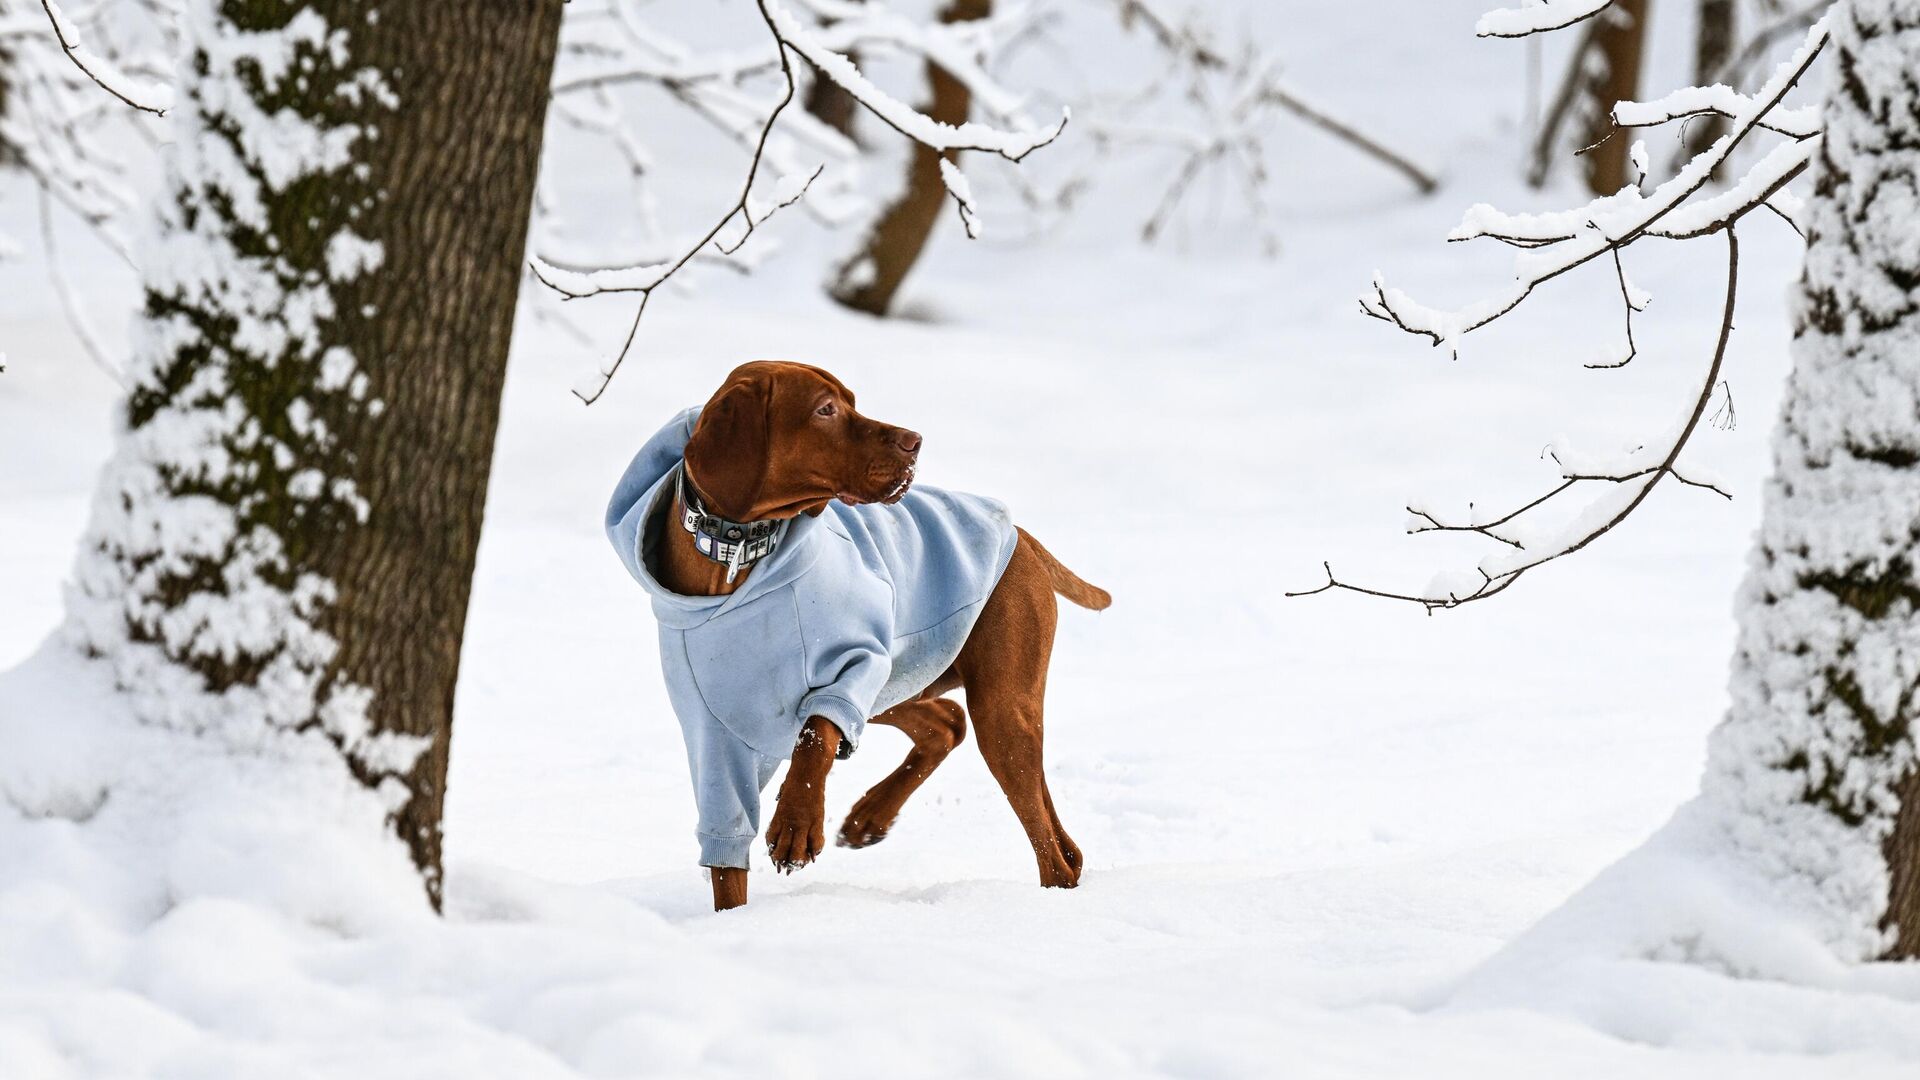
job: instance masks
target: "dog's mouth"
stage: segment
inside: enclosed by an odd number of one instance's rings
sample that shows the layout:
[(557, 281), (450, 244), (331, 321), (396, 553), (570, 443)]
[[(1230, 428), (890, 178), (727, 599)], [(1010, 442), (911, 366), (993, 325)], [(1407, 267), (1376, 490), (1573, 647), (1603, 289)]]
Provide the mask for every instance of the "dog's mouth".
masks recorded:
[(916, 464), (909, 462), (893, 484), (881, 494), (873, 496), (864, 496), (846, 492), (840, 492), (837, 497), (843, 502), (849, 505), (879, 504), (890, 505), (898, 502), (909, 491), (915, 477)]
[(911, 486), (915, 477), (915, 464), (909, 463), (895, 487), (880, 501), (884, 504), (889, 505), (896, 503), (907, 493)]

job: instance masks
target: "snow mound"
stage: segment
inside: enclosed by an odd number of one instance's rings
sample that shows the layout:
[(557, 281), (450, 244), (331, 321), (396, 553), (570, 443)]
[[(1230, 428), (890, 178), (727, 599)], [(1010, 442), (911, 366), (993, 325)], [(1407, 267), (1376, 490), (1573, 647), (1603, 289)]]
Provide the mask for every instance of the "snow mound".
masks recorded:
[(1909, 1059), (1920, 1052), (1920, 964), (1843, 962), (1815, 929), (1826, 924), (1810, 898), (1782, 888), (1777, 876), (1761, 872), (1734, 852), (1724, 834), (1724, 817), (1704, 799), (1684, 805), (1667, 825), (1463, 979), (1448, 1000), (1447, 1009), (1524, 1008), (1563, 1016), (1628, 1042), (1685, 1048), (1736, 1048), (1758, 1053), (1883, 1053)]

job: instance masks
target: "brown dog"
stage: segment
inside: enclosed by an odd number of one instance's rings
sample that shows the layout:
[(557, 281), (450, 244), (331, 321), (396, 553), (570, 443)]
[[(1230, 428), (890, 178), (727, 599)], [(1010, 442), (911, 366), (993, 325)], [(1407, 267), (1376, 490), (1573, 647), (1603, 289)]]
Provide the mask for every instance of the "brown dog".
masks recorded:
[[(1012, 555), (953, 664), (915, 697), (871, 719), (906, 732), (914, 744), (903, 763), (856, 802), (838, 832), (841, 846), (864, 847), (884, 839), (906, 801), (966, 735), (966, 709), (940, 695), (964, 688), (982, 754), (1033, 845), (1042, 886), (1073, 887), (1081, 875), (1083, 856), (1060, 822), (1042, 772), (1043, 698), (1057, 615), (1056, 592), (1086, 609), (1105, 609), (1111, 596), (1074, 575), (1022, 529)], [(817, 514), (836, 498), (851, 503), (898, 501), (910, 485), (922, 437), (913, 432), (865, 418), (854, 409), (854, 395), (830, 373), (795, 363), (759, 362), (737, 368), (701, 413), (685, 451), (686, 467), (711, 511), (742, 523)], [(811, 862), (825, 848), (825, 781), (842, 740), (838, 727), (816, 715), (801, 730), (765, 836), (777, 867), (789, 872)], [(693, 534), (668, 527), (656, 555), (660, 583), (685, 596), (729, 594), (747, 581), (696, 550)], [(746, 903), (746, 870), (714, 866), (711, 875), (716, 911)], [(678, 521), (683, 509), (676, 499), (671, 518)]]

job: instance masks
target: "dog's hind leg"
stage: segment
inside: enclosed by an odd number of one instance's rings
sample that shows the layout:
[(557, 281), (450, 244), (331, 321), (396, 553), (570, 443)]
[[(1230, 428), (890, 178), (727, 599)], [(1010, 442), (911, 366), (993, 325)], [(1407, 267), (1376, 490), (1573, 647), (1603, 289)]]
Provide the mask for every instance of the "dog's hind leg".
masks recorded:
[(966, 712), (958, 703), (949, 699), (925, 696), (895, 706), (869, 721), (901, 729), (914, 741), (903, 763), (859, 799), (850, 810), (839, 831), (838, 844), (859, 849), (884, 840), (906, 801), (966, 736)]
[(1054, 808), (1043, 771), (1042, 720), (1037, 704), (1009, 703), (969, 689), (969, 700), (974, 703), (973, 714), (978, 743), (989, 768), (1005, 794), (1031, 844), (1042, 886), (1071, 888), (1078, 884), (1083, 865), (1082, 853), (1065, 831)]
[(1032, 846), (1043, 887), (1077, 886), (1083, 866), (1082, 854), (1063, 828), (1051, 799), (1043, 769), (1044, 693), (1058, 611), (1048, 562), (1024, 532), (1012, 558), (955, 664), (963, 681), (978, 745), (990, 770), (1006, 796)]

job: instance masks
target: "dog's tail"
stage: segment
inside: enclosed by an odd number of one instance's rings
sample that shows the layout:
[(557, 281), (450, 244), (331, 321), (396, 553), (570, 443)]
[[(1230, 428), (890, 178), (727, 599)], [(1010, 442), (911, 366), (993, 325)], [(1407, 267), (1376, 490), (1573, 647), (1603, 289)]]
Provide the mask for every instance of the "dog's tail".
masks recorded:
[(1029, 543), (1045, 565), (1055, 592), (1079, 606), (1092, 610), (1103, 610), (1111, 606), (1112, 598), (1108, 592), (1085, 581), (1064, 565), (1030, 534), (1021, 528), (1020, 534)]

